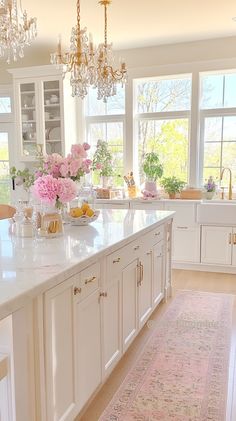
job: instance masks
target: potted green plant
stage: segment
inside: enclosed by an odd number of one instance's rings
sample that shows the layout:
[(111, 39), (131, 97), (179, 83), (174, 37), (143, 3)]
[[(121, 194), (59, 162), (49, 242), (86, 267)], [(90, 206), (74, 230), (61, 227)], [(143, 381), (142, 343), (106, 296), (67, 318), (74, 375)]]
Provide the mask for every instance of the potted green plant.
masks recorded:
[(111, 152), (108, 149), (108, 144), (107, 142), (100, 139), (97, 142), (96, 150), (93, 157), (92, 164), (92, 170), (97, 171), (102, 180), (102, 183), (103, 187), (107, 187), (108, 177), (113, 176), (112, 156)]
[(174, 176), (170, 177), (165, 177), (161, 180), (161, 184), (164, 188), (165, 192), (167, 192), (169, 196), (170, 199), (174, 199), (176, 197), (176, 193), (179, 193), (183, 188), (186, 183), (183, 181)]
[(162, 177), (163, 171), (163, 167), (159, 159), (159, 155), (158, 154), (154, 152), (149, 152), (151, 153), (146, 153), (145, 156), (143, 164), (143, 171), (146, 177), (145, 186), (145, 191), (155, 193), (156, 191), (156, 183), (157, 179)]

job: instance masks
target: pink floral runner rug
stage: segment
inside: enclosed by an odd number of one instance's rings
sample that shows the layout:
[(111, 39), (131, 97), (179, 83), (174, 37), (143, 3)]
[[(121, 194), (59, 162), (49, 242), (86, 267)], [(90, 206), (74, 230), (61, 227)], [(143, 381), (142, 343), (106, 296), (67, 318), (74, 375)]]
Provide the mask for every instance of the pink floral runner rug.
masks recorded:
[(153, 334), (145, 346), (144, 349), (99, 420), (100, 421), (152, 421), (156, 420), (165, 421), (225, 421), (227, 394), (228, 373), (230, 349), (231, 323), (233, 300), (233, 296), (223, 294), (187, 291), (180, 291), (165, 313), (161, 320), (155, 323)]

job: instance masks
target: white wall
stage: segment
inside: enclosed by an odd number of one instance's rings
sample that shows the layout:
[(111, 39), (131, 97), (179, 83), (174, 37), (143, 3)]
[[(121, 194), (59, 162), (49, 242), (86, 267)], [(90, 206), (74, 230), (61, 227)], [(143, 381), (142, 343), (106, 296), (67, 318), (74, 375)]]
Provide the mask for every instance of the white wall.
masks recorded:
[[(156, 46), (157, 47), (140, 48), (116, 51), (117, 58), (124, 57), (126, 61), (128, 69), (132, 68), (164, 65), (202, 61), (209, 60), (228, 59), (236, 57), (236, 37), (228, 37), (202, 41)], [(25, 57), (13, 64), (8, 65), (7, 66), (2, 58), (0, 62), (0, 84), (6, 84), (11, 82), (11, 76), (7, 71), (8, 68), (19, 67), (24, 67), (38, 65), (49, 64), (50, 60), (50, 54), (53, 50), (47, 45), (37, 48), (33, 44), (25, 49)]]

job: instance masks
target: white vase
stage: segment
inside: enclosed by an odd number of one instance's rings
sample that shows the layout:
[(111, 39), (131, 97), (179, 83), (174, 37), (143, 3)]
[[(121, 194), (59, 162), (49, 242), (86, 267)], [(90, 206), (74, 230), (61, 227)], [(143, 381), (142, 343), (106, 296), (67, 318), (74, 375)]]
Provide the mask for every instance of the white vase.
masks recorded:
[(109, 177), (105, 176), (101, 176), (101, 184), (102, 188), (108, 188), (109, 182)]
[(145, 190), (146, 190), (151, 193), (156, 194), (157, 192), (157, 188), (156, 183), (155, 181), (151, 181), (147, 180), (146, 182), (145, 180)]
[(215, 194), (215, 192), (206, 192), (205, 194), (205, 198), (208, 200), (212, 200)]

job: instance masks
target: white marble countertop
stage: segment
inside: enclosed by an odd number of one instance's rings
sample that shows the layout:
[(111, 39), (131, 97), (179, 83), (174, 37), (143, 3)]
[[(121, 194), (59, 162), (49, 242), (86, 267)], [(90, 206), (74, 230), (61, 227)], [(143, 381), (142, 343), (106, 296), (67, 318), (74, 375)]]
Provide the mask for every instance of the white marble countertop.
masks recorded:
[(142, 233), (148, 232), (157, 225), (170, 218), (175, 213), (168, 211), (134, 210), (119, 210), (110, 209), (101, 211), (98, 220), (88, 226), (73, 226), (65, 225), (65, 232), (63, 236), (52, 239), (40, 239), (20, 238), (9, 235), (9, 220), (0, 220), (0, 320), (20, 308), (31, 299), (39, 294), (65, 280), (98, 258), (111, 252), (138, 237)]

